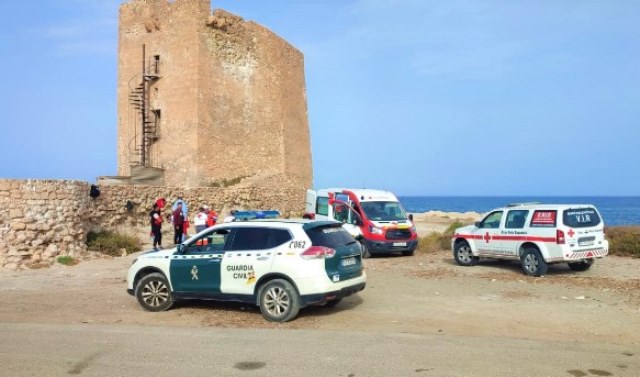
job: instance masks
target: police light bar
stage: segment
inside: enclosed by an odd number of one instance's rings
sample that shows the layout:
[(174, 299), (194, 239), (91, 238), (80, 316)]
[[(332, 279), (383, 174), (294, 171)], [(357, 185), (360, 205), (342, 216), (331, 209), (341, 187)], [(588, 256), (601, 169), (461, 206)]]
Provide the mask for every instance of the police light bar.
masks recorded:
[(258, 210), (254, 211), (237, 211), (234, 215), (236, 221), (240, 220), (240, 221), (244, 220), (261, 219), (274, 219), (280, 217), (280, 212), (276, 210)]

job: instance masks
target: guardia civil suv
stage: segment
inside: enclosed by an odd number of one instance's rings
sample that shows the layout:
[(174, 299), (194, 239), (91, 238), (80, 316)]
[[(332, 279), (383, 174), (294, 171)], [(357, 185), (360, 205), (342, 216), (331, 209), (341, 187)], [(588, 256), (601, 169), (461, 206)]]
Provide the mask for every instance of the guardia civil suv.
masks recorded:
[(335, 305), (343, 298), (364, 289), (367, 278), (362, 266), (360, 245), (338, 222), (301, 220), (263, 220), (225, 223), (208, 228), (173, 249), (148, 252), (139, 256), (129, 268), (127, 279), (128, 292), (136, 297), (141, 306), (148, 311), (161, 311), (169, 309), (175, 301), (185, 299), (204, 299), (246, 302), (258, 305), (263, 316), (269, 321), (284, 322), (293, 319), (301, 308), (311, 304)]
[(493, 210), (486, 215), (483, 220), (469, 226), (456, 229), (452, 239), (452, 247), (455, 260), (460, 266), (474, 266), (481, 257), (486, 258), (519, 260), (526, 275), (541, 276), (547, 272), (549, 263), (567, 263), (573, 271), (585, 271), (591, 267), (595, 259), (608, 255), (608, 242), (605, 237), (603, 220), (598, 211), (592, 204), (561, 205), (530, 203), (511, 205)]

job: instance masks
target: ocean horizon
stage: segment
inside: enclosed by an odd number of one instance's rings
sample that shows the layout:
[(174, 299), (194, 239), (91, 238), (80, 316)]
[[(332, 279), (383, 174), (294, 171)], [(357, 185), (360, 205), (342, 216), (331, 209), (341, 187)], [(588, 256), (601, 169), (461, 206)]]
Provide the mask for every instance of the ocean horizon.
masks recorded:
[(513, 203), (538, 202), (548, 204), (591, 204), (597, 207), (603, 218), (606, 225), (640, 225), (640, 196), (398, 196), (406, 211), (413, 213), (421, 213), (431, 211), (456, 212), (472, 212), (485, 213), (493, 209)]

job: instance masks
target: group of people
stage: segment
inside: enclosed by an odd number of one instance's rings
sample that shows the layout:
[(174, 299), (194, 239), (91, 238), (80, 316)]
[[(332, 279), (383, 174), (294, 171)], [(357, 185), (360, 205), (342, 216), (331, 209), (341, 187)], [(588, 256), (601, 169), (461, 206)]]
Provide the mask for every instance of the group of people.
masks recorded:
[[(167, 221), (172, 224), (174, 231), (174, 244), (180, 244), (186, 238), (190, 224), (188, 213), (188, 206), (181, 196), (171, 205), (171, 211), (167, 216)], [(162, 211), (167, 203), (165, 198), (159, 198), (154, 204), (152, 209), (149, 214), (150, 218), (151, 234), (153, 237), (153, 248), (157, 250), (162, 248), (162, 226), (163, 220)], [(207, 205), (202, 205), (199, 209), (198, 213), (195, 215), (193, 223), (197, 233), (216, 224), (218, 220), (218, 214)], [(234, 216), (235, 210), (232, 210), (229, 216), (225, 217), (224, 222), (229, 222), (235, 220)]]

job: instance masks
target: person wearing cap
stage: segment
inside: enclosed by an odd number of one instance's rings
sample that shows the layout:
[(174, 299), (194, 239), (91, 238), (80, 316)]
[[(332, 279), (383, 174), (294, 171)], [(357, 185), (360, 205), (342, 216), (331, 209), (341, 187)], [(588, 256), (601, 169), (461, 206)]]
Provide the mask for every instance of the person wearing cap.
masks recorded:
[(207, 221), (208, 215), (207, 217), (206, 210), (207, 206), (205, 205), (199, 209), (199, 211), (196, 215), (194, 219), (194, 222), (196, 233), (198, 233), (206, 229), (207, 227)]

